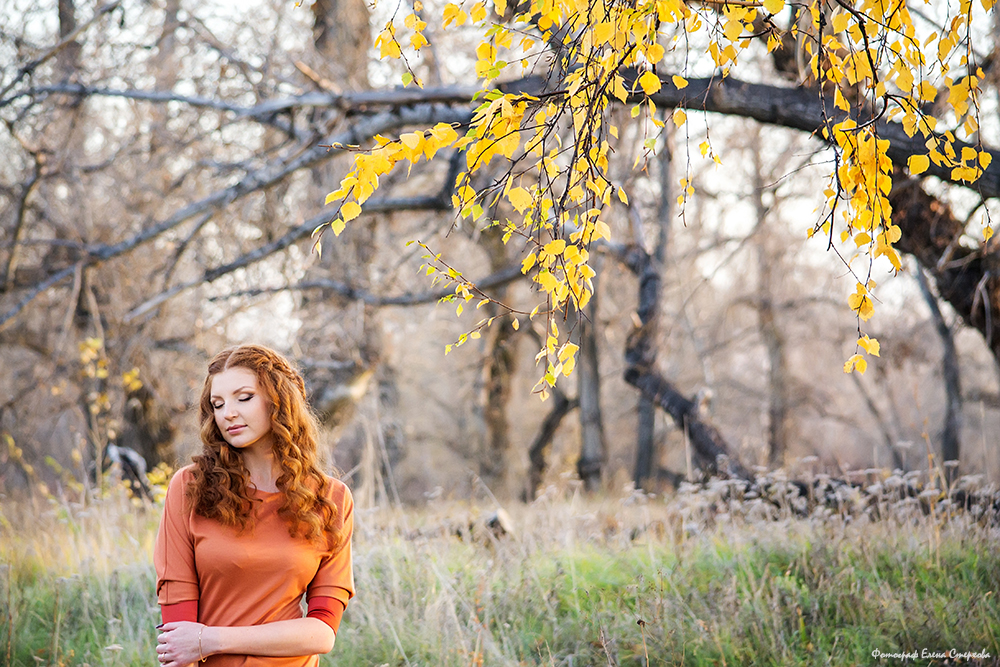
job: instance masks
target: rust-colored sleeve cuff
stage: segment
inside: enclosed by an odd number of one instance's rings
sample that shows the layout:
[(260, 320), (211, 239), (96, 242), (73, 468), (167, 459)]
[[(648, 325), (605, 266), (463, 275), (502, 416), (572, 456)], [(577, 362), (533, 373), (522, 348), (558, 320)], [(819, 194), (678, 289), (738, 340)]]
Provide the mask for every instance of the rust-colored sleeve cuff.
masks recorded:
[(161, 605), (161, 615), (163, 623), (183, 621), (198, 622), (198, 600), (189, 600), (177, 603)]
[(308, 599), (308, 608), (307, 617), (316, 618), (322, 621), (332, 628), (335, 634), (337, 633), (341, 620), (346, 608), (343, 602), (336, 598), (324, 596), (315, 596)]

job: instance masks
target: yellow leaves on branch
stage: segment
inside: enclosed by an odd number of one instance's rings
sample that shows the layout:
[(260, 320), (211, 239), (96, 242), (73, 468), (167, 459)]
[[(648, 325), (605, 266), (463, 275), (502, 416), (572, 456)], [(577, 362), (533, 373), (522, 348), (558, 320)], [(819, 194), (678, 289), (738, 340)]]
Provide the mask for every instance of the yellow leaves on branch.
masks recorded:
[[(520, 5), (493, 0), (494, 22), (484, 0), (445, 3), (439, 25), (447, 31), (462, 26), (483, 30), (475, 49), (474, 71), (481, 84), (479, 106), (463, 137), (449, 125), (413, 129), (393, 138), (377, 137), (373, 146), (356, 154), (353, 168), (326, 201), (345, 201), (330, 226), (337, 234), (358, 215), (385, 175), (403, 161), (411, 166), (445, 148), (465, 150), (465, 169), (456, 179), (452, 201), (461, 218), (481, 219), (485, 210), (497, 211), (505, 242), (515, 235), (529, 245), (522, 266), (544, 296), (548, 314), (586, 306), (593, 272), (588, 263), (590, 244), (611, 235), (605, 216), (616, 192), (620, 201), (628, 201), (610, 174), (608, 162), (620, 134), (611, 117), (612, 105), (633, 103), (632, 118), (643, 116), (655, 133), (663, 126), (652, 100), (668, 80), (677, 91), (689, 86), (687, 78), (663, 65), (670, 53), (681, 48), (701, 48), (724, 78), (740, 64), (740, 56), (755, 38), (766, 39), (768, 51), (780, 46), (780, 30), (759, 32), (760, 19), (789, 15), (786, 0), (698, 4), (677, 0), (636, 0), (627, 4), (605, 0), (528, 0)], [(926, 151), (908, 157), (910, 175), (931, 174), (971, 183), (991, 164), (991, 154), (978, 145), (980, 87), (985, 75), (969, 61), (973, 0), (948, 0), (947, 21), (934, 32), (924, 24), (915, 25), (905, 0), (848, 0), (831, 13), (829, 1), (808, 0), (796, 30), (812, 19), (812, 32), (803, 42), (816, 90), (832, 93), (831, 118), (822, 133), (836, 154), (826, 203), (831, 216), (815, 227), (855, 241), (857, 255), (872, 261), (884, 256), (896, 271), (902, 262), (894, 245), (900, 237), (888, 198), (893, 172), (888, 140), (879, 135), (879, 122), (897, 123), (912, 138), (920, 132)], [(399, 26), (391, 19), (377, 35), (374, 45), (381, 59), (405, 61), (404, 85), (414, 80), (399, 40), (415, 52), (428, 45), (417, 2)], [(542, 98), (499, 92), (492, 85), (513, 63), (527, 69), (535, 57), (535, 68), (552, 66), (564, 74), (560, 88)], [(873, 316), (871, 282), (849, 297), (849, 306), (863, 322)], [(567, 366), (554, 355), (559, 348), (546, 345), (546, 378), (556, 378)], [(488, 179), (473, 179), (473, 175), (498, 161), (506, 167)], [(686, 178), (677, 199), (682, 206), (695, 192)], [(688, 113), (677, 107), (670, 115), (676, 128), (685, 125)], [(536, 39), (560, 46), (529, 55)], [(648, 154), (656, 147), (657, 136), (641, 137)], [(673, 61), (694, 61), (700, 54), (688, 52)], [(851, 369), (864, 370), (864, 358), (853, 359)], [(709, 145), (701, 153), (719, 161)], [(983, 234), (988, 242), (993, 230), (988, 225)], [(987, 11), (995, 0), (980, 0)]]
[(847, 297), (849, 306), (863, 322), (870, 319), (874, 313), (874, 307), (873, 300), (869, 291), (875, 288), (875, 281), (869, 281), (867, 286), (857, 282), (856, 292)]
[[(855, 353), (844, 363), (844, 372), (849, 373), (855, 370), (861, 374), (866, 372), (868, 361), (859, 353)], [(857, 340), (856, 345), (872, 356), (880, 357), (880, 343), (866, 334)]]

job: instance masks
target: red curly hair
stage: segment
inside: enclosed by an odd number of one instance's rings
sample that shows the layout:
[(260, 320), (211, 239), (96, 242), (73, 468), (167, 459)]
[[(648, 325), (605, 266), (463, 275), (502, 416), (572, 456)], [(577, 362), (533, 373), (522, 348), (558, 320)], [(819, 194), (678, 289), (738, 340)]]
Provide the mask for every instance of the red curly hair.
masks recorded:
[(213, 376), (231, 368), (244, 368), (254, 373), (259, 386), (269, 403), (274, 454), (282, 470), (275, 483), (285, 498), (278, 512), (288, 523), (290, 535), (326, 543), (331, 550), (338, 545), (339, 509), (327, 499), (329, 481), (319, 468), (317, 452), (317, 421), (308, 406), (304, 382), (300, 374), (277, 352), (259, 345), (243, 345), (219, 352), (210, 362), (200, 402), (202, 454), (194, 457), (193, 478), (186, 491), (195, 513), (241, 530), (252, 529), (254, 521), (253, 500), (250, 491), (250, 476), (241, 451), (227, 444), (216, 423), (211, 398)]

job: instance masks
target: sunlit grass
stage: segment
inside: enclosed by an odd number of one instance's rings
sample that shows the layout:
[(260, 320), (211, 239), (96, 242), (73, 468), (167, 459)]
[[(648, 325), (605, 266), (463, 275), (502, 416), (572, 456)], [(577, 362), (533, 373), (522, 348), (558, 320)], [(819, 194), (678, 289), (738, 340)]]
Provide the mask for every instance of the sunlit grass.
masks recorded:
[[(913, 506), (895, 509), (881, 521), (817, 512), (810, 518), (795, 518), (785, 511), (770, 521), (746, 519), (754, 512), (714, 514), (695, 493), (664, 501), (635, 494), (587, 501), (569, 493), (550, 495), (534, 505), (509, 507), (515, 534), (495, 536), (484, 526), (485, 509), (462, 503), (443, 503), (420, 509), (358, 510), (354, 549), (358, 595), (348, 609), (333, 653), (323, 658), (323, 664), (354, 665), (871, 665), (871, 651), (987, 651), (1000, 656), (1000, 535), (995, 527), (967, 516), (926, 516)], [(13, 665), (153, 665), (157, 612), (150, 555), (158, 517), (157, 507), (137, 507), (118, 494), (78, 506), (54, 499), (2, 502), (0, 658)]]

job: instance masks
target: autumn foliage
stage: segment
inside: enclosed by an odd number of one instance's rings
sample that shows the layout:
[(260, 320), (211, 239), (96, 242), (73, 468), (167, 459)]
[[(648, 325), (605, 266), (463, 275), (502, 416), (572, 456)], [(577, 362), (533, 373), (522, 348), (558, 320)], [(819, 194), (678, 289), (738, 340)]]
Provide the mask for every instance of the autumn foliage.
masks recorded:
[[(410, 167), (447, 149), (464, 151), (464, 167), (454, 184), (453, 204), (460, 217), (501, 226), (505, 243), (514, 237), (525, 246), (522, 271), (534, 281), (542, 300), (528, 316), (546, 315), (548, 336), (538, 358), (546, 362), (539, 393), (572, 371), (575, 348), (560, 329), (561, 312), (585, 307), (593, 292), (592, 244), (612, 239), (607, 217), (616, 200), (627, 203), (627, 193), (609, 172), (609, 159), (621, 134), (610, 112), (615, 105), (630, 105), (649, 155), (666, 121), (682, 127), (688, 115), (680, 106), (669, 116), (659, 113), (650, 97), (664, 86), (685, 89), (690, 69), (709, 63), (720, 80), (738, 71), (750, 49), (772, 52), (792, 40), (800, 63), (799, 85), (812, 86), (825, 104), (822, 137), (834, 154), (828, 184), (817, 206), (817, 219), (804, 233), (840, 240), (845, 265), (857, 277), (857, 290), (847, 301), (858, 320), (858, 350), (845, 365), (845, 371), (866, 369), (865, 355), (878, 356), (879, 343), (861, 331), (877, 304), (871, 267), (883, 256), (896, 271), (902, 263), (894, 244), (901, 238), (888, 200), (893, 172), (888, 139), (879, 135), (880, 122), (899, 123), (909, 137), (924, 137), (926, 153), (911, 155), (907, 167), (914, 176), (934, 165), (950, 169), (952, 181), (974, 183), (991, 161), (979, 138), (980, 85), (984, 77), (973, 51), (974, 27), (992, 7), (992, 0), (951, 2), (923, 8), (918, 22), (904, 0), (841, 0), (794, 4), (779, 0), (688, 3), (677, 0), (608, 1), (534, 0), (515, 5), (496, 0), (491, 7), (481, 2), (444, 5), (440, 25), (445, 29), (471, 24), (481, 31), (474, 72), (480, 83), (479, 104), (467, 128), (444, 124), (391, 137), (377, 137), (374, 146), (358, 149), (353, 168), (326, 202), (343, 201), (330, 227), (337, 234), (358, 215), (385, 175), (402, 161)], [(421, 85), (407, 60), (428, 45), (419, 1), (410, 15), (393, 17), (380, 32), (375, 45), (382, 59), (400, 59), (403, 84)], [(501, 92), (495, 81), (542, 73), (555, 82), (537, 95)], [(458, 269), (442, 271), (453, 283), (459, 301), (491, 298), (473, 291)], [(694, 193), (688, 174), (680, 178), (677, 201), (681, 208)], [(701, 154), (719, 161), (707, 140), (701, 144)], [(441, 256), (429, 254), (428, 265), (440, 268)], [(993, 230), (987, 217), (983, 230), (987, 242)], [(473, 178), (489, 169), (489, 179)]]

